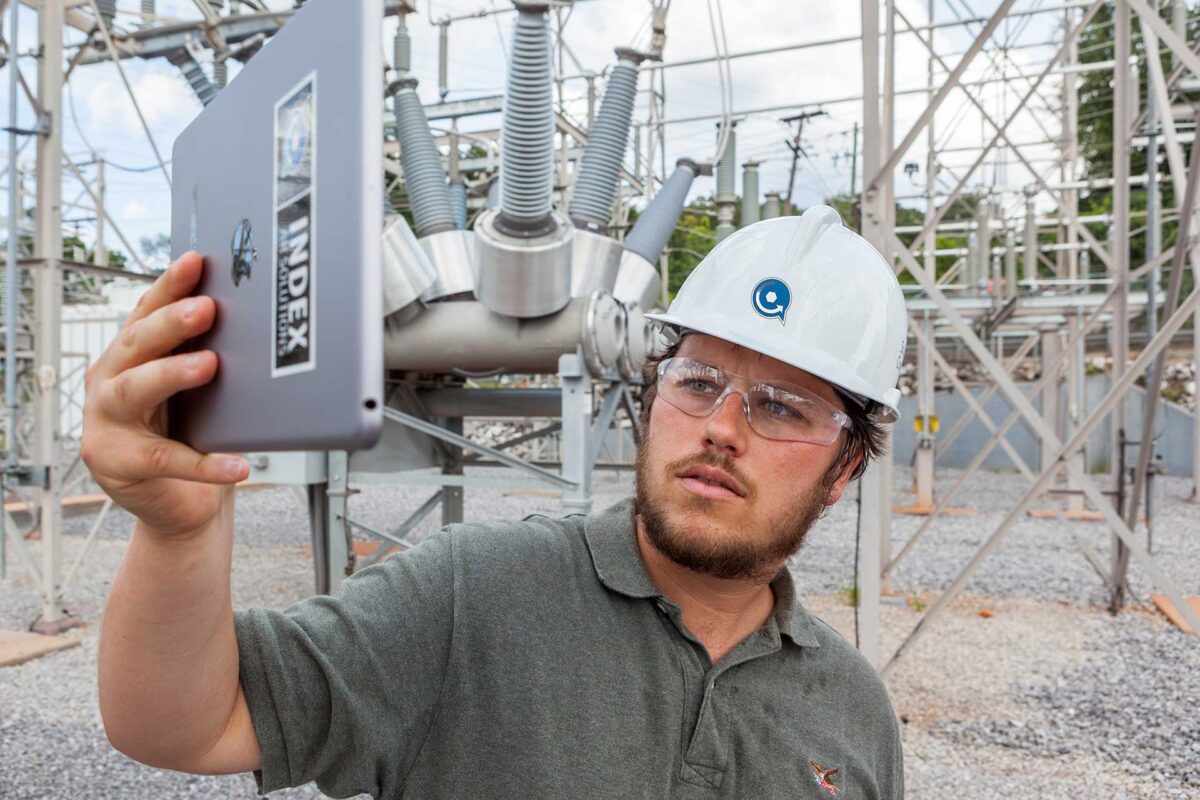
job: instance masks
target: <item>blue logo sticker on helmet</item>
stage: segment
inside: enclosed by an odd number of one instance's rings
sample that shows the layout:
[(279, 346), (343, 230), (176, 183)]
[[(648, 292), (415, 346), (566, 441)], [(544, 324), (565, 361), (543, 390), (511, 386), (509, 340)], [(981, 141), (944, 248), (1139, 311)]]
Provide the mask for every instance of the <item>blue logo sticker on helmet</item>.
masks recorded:
[(752, 297), (752, 303), (755, 311), (760, 315), (767, 318), (776, 318), (780, 320), (781, 324), (785, 324), (785, 316), (791, 302), (790, 289), (782, 280), (775, 278), (768, 278), (759, 282), (754, 289)]

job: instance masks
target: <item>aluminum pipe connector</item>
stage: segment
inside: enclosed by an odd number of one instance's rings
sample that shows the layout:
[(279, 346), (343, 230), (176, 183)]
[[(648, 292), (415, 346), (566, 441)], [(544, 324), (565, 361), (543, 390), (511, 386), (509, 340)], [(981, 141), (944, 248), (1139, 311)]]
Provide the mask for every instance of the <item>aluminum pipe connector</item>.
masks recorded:
[(475, 260), (475, 236), (471, 231), (459, 230), (448, 230), (422, 237), (418, 242), (434, 266), (438, 279), (421, 295), (421, 299), (427, 303), (446, 298), (454, 298), (473, 293), (476, 287)]
[(660, 307), (660, 296), (662, 288), (661, 278), (657, 267), (637, 253), (627, 249), (623, 252), (616, 282), (613, 291), (614, 297), (619, 301), (626, 304), (635, 304), (644, 309), (652, 309)]
[(484, 305), (496, 313), (521, 318), (532, 318), (554, 313), (563, 308), (570, 300), (572, 247), (576, 231), (565, 216), (552, 211), (549, 231), (541, 235), (526, 237), (513, 236), (500, 229), (499, 221), (504, 213), (503, 208), (487, 210), (477, 218), (475, 225), (475, 254), (478, 267), (475, 294)]
[(430, 305), (408, 325), (386, 329), (384, 342), (386, 368), (394, 370), (467, 375), (496, 374), (556, 374), (560, 355), (582, 350), (589, 371), (596, 377), (615, 374), (625, 334), (625, 311), (609, 294), (598, 292), (588, 297), (571, 300), (559, 313), (534, 319), (520, 319), (493, 313), (479, 302), (467, 301)]
[(420, 309), (419, 297), (431, 287), (437, 278), (435, 269), (402, 215), (391, 215), (385, 222), (382, 238), (383, 304), (384, 316), (389, 317), (391, 322), (402, 323), (411, 319)]
[(585, 297), (598, 289), (611, 293), (614, 288), (624, 250), (622, 244), (608, 236), (578, 228), (575, 232), (572, 248), (571, 281), (571, 297)]
[(618, 358), (618, 372), (626, 382), (641, 384), (644, 380), (643, 369), (650, 354), (654, 352), (658, 338), (656, 326), (645, 317), (641, 307), (637, 303), (622, 304), (625, 312), (625, 335), (624, 345)]

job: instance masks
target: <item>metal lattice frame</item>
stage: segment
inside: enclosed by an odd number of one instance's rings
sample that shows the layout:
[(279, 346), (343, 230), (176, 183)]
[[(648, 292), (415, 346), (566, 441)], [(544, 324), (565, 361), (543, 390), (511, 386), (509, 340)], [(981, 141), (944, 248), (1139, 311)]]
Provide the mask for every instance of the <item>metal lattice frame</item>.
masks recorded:
[[(1109, 588), (1115, 609), (1122, 602), (1129, 559), (1135, 558), (1197, 631), (1200, 625), (1170, 575), (1153, 559), (1136, 530), (1139, 498), (1148, 474), (1151, 448), (1142, 446), (1134, 473), (1133, 490), (1120, 513), (1083, 467), (1080, 448), (1105, 419), (1124, 420), (1124, 404), (1137, 379), (1151, 369), (1150, 387), (1161, 377), (1166, 346), (1200, 308), (1200, 292), (1180, 298), (1185, 255), (1194, 270), (1198, 254), (1192, 218), (1196, 211), (1194, 183), (1200, 176), (1200, 157), (1192, 156), (1189, 175), (1170, 113), (1162, 126), (1180, 221), (1180, 244), (1130, 270), (1129, 165), (1133, 133), (1129, 69), (1113, 67), (1114, 138), (1112, 234), (1107, 248), (1080, 222), (1075, 185), (1077, 105), (1072, 81), (1064, 78), (1061, 156), (1043, 172), (1007, 132), (1016, 120), (1032, 117), (1044, 133), (1050, 129), (1029, 104), (1055, 70), (1068, 75), (1076, 55), (1076, 40), (1103, 4), (1098, 0), (1077, 15), (1067, 9), (1069, 24), (1056, 53), (1035, 77), (1017, 70), (1028, 88), (1001, 123), (962, 79), (982, 52), (994, 62), (988, 44), (1015, 3), (1002, 0), (953, 68), (935, 49), (930, 25), (917, 27), (887, 0), (882, 88), (879, 77), (880, 8), (876, 0), (863, 0), (864, 148), (863, 235), (919, 283), (923, 295), (980, 365), (992, 385), (979, 400), (973, 398), (917, 319), (910, 326), (921, 353), (930, 355), (992, 435), (960, 480), (894, 559), (890, 555), (890, 472), (888, 459), (870, 469), (863, 481), (862, 555), (857, 566), (863, 608), (860, 617), (860, 648), (886, 675), (941, 614), (1025, 510), (1061, 475), (1065, 475), (1101, 515), (1114, 535), (1109, 567), (1076, 536), (1081, 552)], [(1077, 322), (1082, 308), (1073, 313), (1069, 341), (1057, 354), (1043, 346), (1043, 374), (1030, 395), (1021, 392), (1011, 376), (1011, 366), (1032, 348), (1032, 337), (1005, 366), (987, 346), (978, 327), (969, 322), (936, 276), (932, 242), (943, 218), (993, 152), (1002, 145), (1034, 179), (1024, 201), (1030, 210), (1037, 193), (1052, 199), (1060, 211), (1059, 235), (1071, 257), (1043, 260), (1035, 236), (1025, 235), (1026, 264), (1045, 263), (1065, 280), (1078, 282), (1078, 262), (1073, 248), (1078, 241), (1107, 269), (1112, 286), (1083, 324)], [(1024, 494), (888, 660), (880, 657), (878, 639), (880, 579), (888, 576), (997, 443), (1030, 482)], [(1171, 259), (1171, 280), (1161, 325), (1130, 365), (1120, 356), (1114, 360), (1113, 386), (1095, 409), (1074, 420), (1065, 439), (1058, 435), (1056, 413), (1044, 417), (1030, 401), (1058, 382), (1061, 369), (1076, 370), (1082, 350), (1076, 346), (1096, 323), (1106, 323), (1115, 353), (1129, 351), (1130, 285)], [(938, 157), (932, 127), (936, 116), (953, 93), (960, 93), (994, 131), (948, 193), (934, 202)], [(892, 81), (896, 20), (929, 51), (931, 86), (935, 62), (949, 73), (918, 118), (893, 149), (891, 127), (896, 93)], [(1185, 70), (1200, 78), (1200, 59), (1145, 0), (1115, 0), (1114, 25), (1115, 64), (1129, 64), (1132, 13), (1136, 15), (1149, 51), (1156, 52), (1159, 39), (1182, 65), (1170, 78), (1177, 82)], [(902, 243), (894, 231), (895, 170), (923, 131), (929, 144), (926, 219), (912, 243)], [(1019, 420), (1035, 433), (1048, 457), (1035, 474), (1008, 443), (1004, 433)], [(983, 411), (982, 401), (998, 390), (1016, 410), (998, 426)], [(1156, 59), (1150, 57), (1150, 81), (1160, 108), (1169, 109), (1169, 85)], [(998, 318), (1021, 318), (1022, 298), (1010, 299)], [(1140, 441), (1148, 441), (1156, 403), (1149, 403)], [(1058, 169), (1062, 186), (1050, 186), (1048, 176)], [(932, 381), (932, 369), (918, 370), (922, 380)], [(982, 254), (986, 268), (991, 247)], [(935, 459), (933, 451), (917, 457)]]

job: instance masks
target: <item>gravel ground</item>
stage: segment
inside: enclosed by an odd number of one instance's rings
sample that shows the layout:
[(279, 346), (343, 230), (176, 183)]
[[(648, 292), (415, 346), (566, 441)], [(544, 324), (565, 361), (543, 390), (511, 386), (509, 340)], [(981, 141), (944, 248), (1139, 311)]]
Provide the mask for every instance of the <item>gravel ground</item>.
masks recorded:
[[(1023, 518), (983, 565), (959, 599), (887, 678), (904, 731), (909, 798), (1007, 798), (1019, 793), (1046, 798), (1200, 798), (1200, 681), (1200, 647), (1147, 608), (1149, 591), (1157, 590), (1136, 563), (1130, 573), (1133, 608), (1115, 619), (1103, 611), (1103, 588), (1072, 542), (1072, 531), (1107, 558), (1109, 536), (1102, 525)], [(118, 509), (109, 514), (83, 569), (65, 596), (67, 608), (90, 624), (80, 632), (81, 646), (0, 671), (0, 798), (61, 798), (254, 797), (249, 776), (195, 777), (142, 767), (112, 750), (104, 737), (97, 709), (95, 679), (97, 631), (107, 587), (124, 551), (133, 519)], [(902, 604), (883, 606), (883, 650), (891, 653), (931, 603), (1018, 498), (1025, 483), (1016, 475), (988, 474), (976, 478), (956, 503), (977, 508), (977, 514), (940, 518), (897, 571), (892, 586)], [(291, 487), (248, 490), (238, 496), (233, 588), (236, 605), (284, 606), (311, 591), (306, 512)], [(853, 580), (855, 505), (851, 495), (819, 522), (792, 566), (810, 609), (852, 639), (855, 615), (846, 600)], [(1168, 477), (1156, 485), (1155, 550), (1161, 564), (1188, 594), (1200, 594), (1200, 506), (1183, 502), (1190, 485)], [(387, 528), (418, 505), (428, 492), (412, 486), (365, 486), (351, 500), (351, 515), (369, 525)], [(558, 513), (558, 498), (545, 492), (493, 490), (467, 491), (467, 518), (520, 517), (533, 512)], [(0, 628), (22, 630), (38, 615), (39, 601), (33, 583), (10, 548), (14, 569), (0, 587)], [(595, 506), (600, 509), (630, 492), (630, 476), (605, 471), (595, 478)], [(73, 560), (92, 521), (85, 517), (66, 521), (65, 559)], [(897, 551), (922, 519), (897, 515), (893, 546)], [(909, 470), (896, 468), (896, 505), (911, 504)], [(322, 798), (312, 786), (275, 793), (278, 798)], [(939, 491), (946, 492), (958, 473), (939, 472)], [(437, 527), (436, 513), (412, 537), (419, 540)]]

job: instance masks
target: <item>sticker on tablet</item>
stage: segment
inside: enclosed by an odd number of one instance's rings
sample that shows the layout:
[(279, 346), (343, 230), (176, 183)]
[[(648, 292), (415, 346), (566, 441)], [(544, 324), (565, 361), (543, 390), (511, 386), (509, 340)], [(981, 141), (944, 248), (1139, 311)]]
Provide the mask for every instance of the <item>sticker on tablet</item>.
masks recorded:
[(314, 230), (315, 211), (316, 127), (316, 72), (307, 76), (275, 105), (274, 134), (274, 232), (272, 245), (274, 270), (273, 309), (272, 378), (315, 369), (315, 324), (316, 272)]

